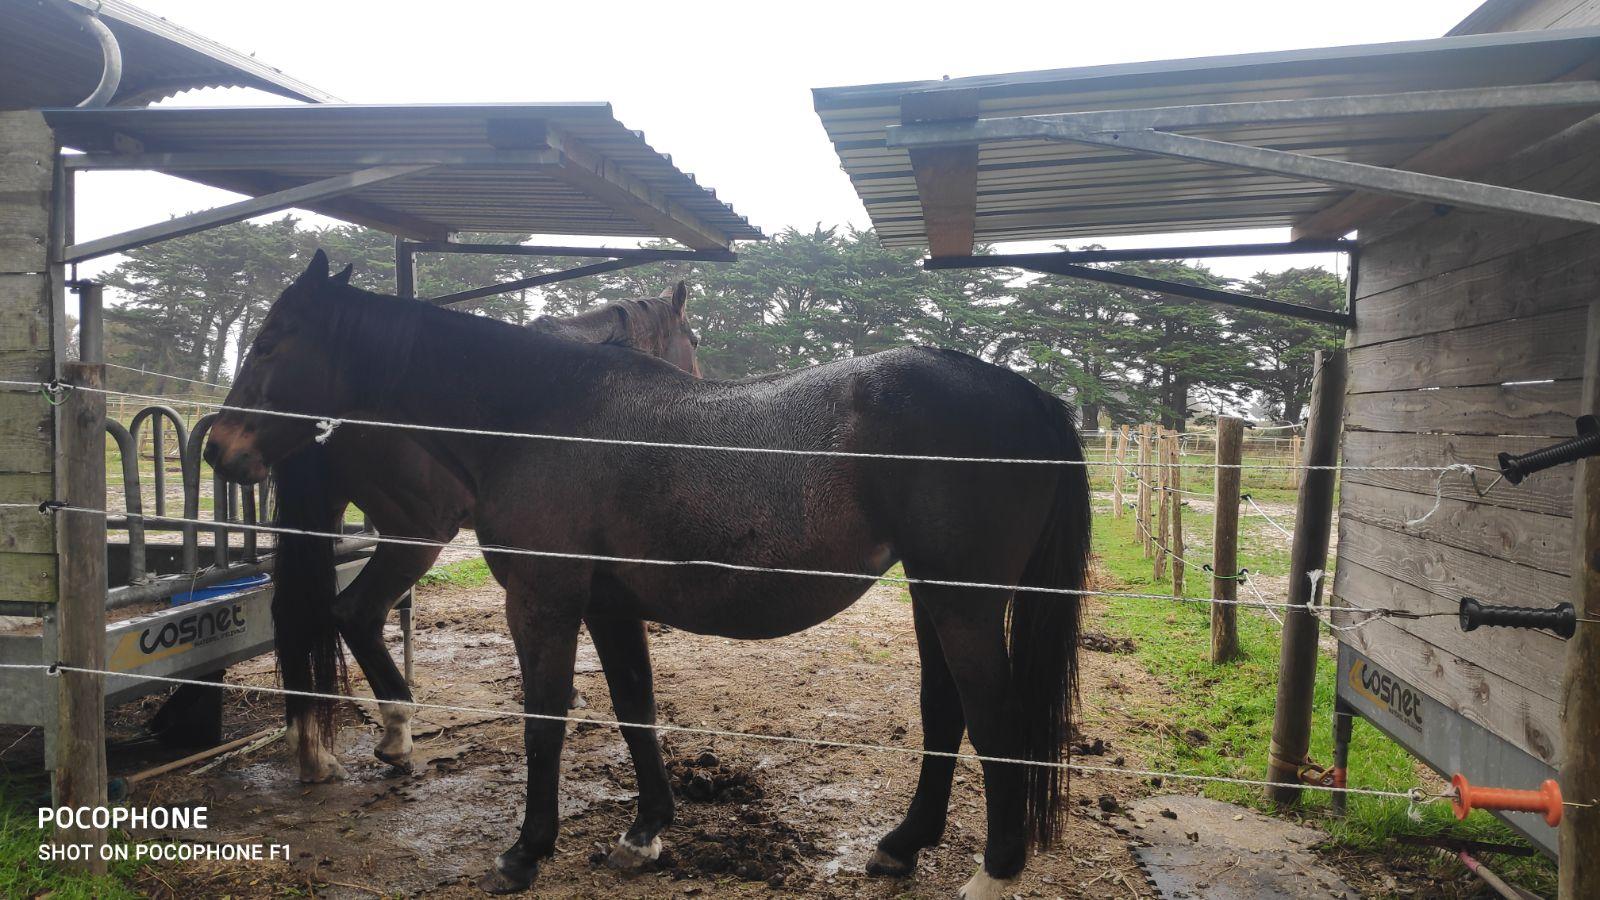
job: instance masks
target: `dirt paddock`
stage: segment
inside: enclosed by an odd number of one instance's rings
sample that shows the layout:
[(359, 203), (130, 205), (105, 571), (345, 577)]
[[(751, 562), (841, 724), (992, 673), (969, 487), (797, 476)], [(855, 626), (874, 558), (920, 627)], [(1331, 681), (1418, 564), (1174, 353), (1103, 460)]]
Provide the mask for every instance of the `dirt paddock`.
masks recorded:
[[(867, 879), (861, 871), (877, 839), (899, 820), (914, 788), (918, 762), (910, 755), (670, 733), (664, 739), (679, 806), (657, 869), (631, 877), (603, 867), (602, 854), (631, 821), (635, 778), (620, 736), (610, 726), (571, 726), (562, 768), (562, 835), (556, 856), (542, 867), (534, 894), (541, 897), (690, 897), (694, 896), (951, 897), (976, 868), (984, 832), (980, 768), (959, 764), (946, 840), (921, 855), (915, 879)], [(326, 785), (298, 784), (282, 741), (197, 775), (192, 771), (139, 784), (135, 804), (206, 804), (213, 826), (189, 837), (214, 842), (289, 843), (292, 864), (172, 864), (146, 872), (139, 885), (154, 896), (278, 896), (310, 889), (320, 896), (482, 896), (472, 882), (515, 836), (526, 782), (518, 721), (452, 712), (418, 711), (414, 771), (401, 774), (372, 758), (377, 726), (353, 709), (344, 713), (337, 746), (350, 780)], [(738, 642), (666, 630), (651, 634), (662, 720), (683, 725), (914, 748), (920, 746), (917, 657), (909, 607), (895, 588), (878, 587), (843, 615), (800, 634), (766, 642)], [(443, 585), (418, 589), (415, 661), (419, 700), (509, 710), (519, 708), (516, 665), (502, 616), (502, 594), (493, 584), (471, 589)], [(1073, 776), (1070, 819), (1063, 845), (1032, 860), (1016, 892), (1024, 897), (1154, 897), (1129, 848), (1136, 835), (1120, 808), (1134, 797), (1195, 788), (1103, 773)], [(1126, 651), (1125, 642), (1090, 639), (1083, 653), (1083, 697), (1075, 753), (1084, 763), (1139, 766), (1128, 740), (1140, 727), (1124, 705), (1165, 692)], [(230, 738), (279, 723), (281, 703), (274, 697), (229, 694), (226, 720)], [(594, 717), (612, 717), (597, 657), (585, 641), (579, 652), (577, 681)], [(114, 731), (127, 732), (155, 706), (152, 698), (114, 711)], [(269, 658), (232, 669), (232, 680), (274, 684)], [(1352, 884), (1380, 884), (1369, 863), (1344, 859), (1339, 872)], [(114, 776), (178, 754), (111, 756)], [(1383, 883), (1409, 893), (1387, 870)]]

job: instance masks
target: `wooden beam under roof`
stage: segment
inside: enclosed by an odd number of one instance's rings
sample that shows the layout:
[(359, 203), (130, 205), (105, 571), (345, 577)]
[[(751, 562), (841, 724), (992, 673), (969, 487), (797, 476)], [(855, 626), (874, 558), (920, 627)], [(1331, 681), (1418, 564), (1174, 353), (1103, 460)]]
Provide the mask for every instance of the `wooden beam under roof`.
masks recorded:
[[(922, 209), (930, 256), (964, 256), (972, 253), (975, 240), (978, 145), (971, 144), (908, 150)], [(952, 91), (931, 91), (905, 95), (901, 101), (901, 119), (903, 124), (976, 119), (978, 112), (978, 92), (972, 88)]]
[[(1394, 168), (1453, 178), (1467, 176), (1590, 117), (1591, 110), (1566, 108), (1514, 110), (1487, 115), (1406, 159)], [(1355, 192), (1302, 219), (1291, 229), (1291, 240), (1340, 237), (1367, 223), (1396, 211), (1413, 201), (1385, 195)], [(1567, 72), (1555, 81), (1591, 80), (1600, 77), (1600, 61), (1592, 61)]]

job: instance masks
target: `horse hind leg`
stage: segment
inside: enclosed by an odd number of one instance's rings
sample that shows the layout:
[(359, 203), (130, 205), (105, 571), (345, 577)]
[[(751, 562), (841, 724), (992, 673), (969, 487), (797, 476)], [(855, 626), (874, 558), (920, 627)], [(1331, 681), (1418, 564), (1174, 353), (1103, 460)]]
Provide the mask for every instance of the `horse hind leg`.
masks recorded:
[[(915, 793), (902, 823), (882, 838), (866, 868), (867, 875), (882, 877), (905, 877), (913, 874), (920, 850), (937, 844), (945, 830), (956, 760), (947, 756), (923, 756)], [(921, 713), (923, 728), (923, 748), (932, 753), (952, 753), (958, 750), (965, 727), (965, 719), (956, 687), (931, 618), (922, 600), (923, 586), (915, 585), (911, 587), (914, 622), (921, 665)]]
[(294, 753), (301, 783), (325, 783), (348, 778), (348, 772), (324, 741), (322, 719), (310, 709), (290, 709), (287, 720), (286, 743)]
[[(1007, 596), (995, 591), (924, 586), (931, 589), (922, 592), (962, 706), (971, 742), (980, 756), (1017, 759), (1022, 752), (1011, 696), (1010, 658), (1006, 644), (1005, 621)], [(957, 892), (960, 900), (993, 900), (1010, 895), (1026, 862), (1028, 846), (1024, 771), (1018, 764), (982, 762), (987, 831), (983, 867)]]
[[(607, 859), (608, 866), (625, 871), (638, 871), (656, 860), (661, 852), (660, 832), (674, 821), (674, 803), (656, 732), (652, 729), (623, 727), (622, 734), (634, 763), (639, 792), (635, 822), (620, 838)], [(652, 726), (656, 721), (653, 680), (645, 628), (642, 620), (590, 616), (586, 621), (605, 674), (618, 721)]]

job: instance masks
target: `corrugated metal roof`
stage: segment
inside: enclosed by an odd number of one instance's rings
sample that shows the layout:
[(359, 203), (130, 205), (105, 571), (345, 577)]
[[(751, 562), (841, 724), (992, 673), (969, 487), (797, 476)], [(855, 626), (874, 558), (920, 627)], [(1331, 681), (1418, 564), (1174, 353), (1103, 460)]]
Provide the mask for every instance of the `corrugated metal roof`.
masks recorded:
[[(379, 163), (461, 160), (421, 174), (361, 189), (332, 201), (308, 204), (312, 211), (384, 227), (413, 237), (433, 237), (429, 232), (474, 231), (643, 237), (672, 236), (674, 222), (713, 235), (716, 243), (763, 239), (761, 232), (646, 142), (643, 135), (616, 122), (608, 103), (385, 106), (333, 105), (235, 108), (65, 109), (44, 112), (65, 146), (86, 151), (140, 152), (152, 169), (218, 187), (255, 194), (303, 184)], [(597, 177), (571, 177), (574, 166), (610, 180), (596, 187)], [(352, 215), (351, 200), (364, 214)]]
[[(814, 106), (882, 240), (889, 246), (917, 246), (927, 243), (926, 225), (908, 151), (885, 146), (885, 127), (902, 123), (903, 109), (940, 111), (943, 118), (1014, 116), (1538, 83), (1551, 80), (1600, 55), (1600, 29), (1448, 37), (1425, 41), (1125, 64), (943, 80), (815, 89)], [(1010, 141), (979, 146), (975, 235), (977, 242), (1066, 238), (1285, 226), (1344, 197), (1347, 191), (1304, 181), (1070, 143)], [(1185, 134), (1390, 167), (1478, 118), (1475, 112), (1187, 130)]]
[(293, 99), (322, 103), (333, 97), (246, 55), (223, 46), (121, 0), (0, 0), (0, 110), (71, 106), (92, 93), (103, 71), (100, 45), (68, 7), (77, 6), (97, 12), (116, 37), (123, 55), (123, 77), (113, 105), (142, 105), (179, 92), (202, 87), (251, 87)]

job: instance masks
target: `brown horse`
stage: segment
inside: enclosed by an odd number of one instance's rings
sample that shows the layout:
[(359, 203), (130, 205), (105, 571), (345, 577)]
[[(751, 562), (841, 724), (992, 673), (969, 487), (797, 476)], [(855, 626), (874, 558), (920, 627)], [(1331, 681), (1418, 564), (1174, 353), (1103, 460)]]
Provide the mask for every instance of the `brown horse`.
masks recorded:
[[(912, 610), (922, 663), (923, 759), (916, 793), (903, 822), (879, 841), (870, 874), (909, 875), (919, 852), (943, 835), (955, 759), (964, 731), (984, 761), (988, 832), (982, 869), (961, 890), (965, 898), (998, 898), (1024, 866), (1030, 844), (1048, 845), (1058, 832), (1066, 781), (1061, 746), (1069, 730), (1078, 618), (1075, 590), (1084, 584), (1089, 544), (1089, 494), (1080, 441), (1065, 405), (1012, 372), (955, 352), (907, 348), (739, 382), (700, 381), (642, 353), (570, 341), (335, 284), (321, 255), (272, 309), (229, 396), (229, 404), (265, 412), (228, 412), (212, 428), (205, 457), (227, 477), (249, 483), (267, 477), (269, 467), (314, 439), (316, 422), (271, 411), (564, 436), (589, 442), (414, 430), (413, 438), (457, 474), (474, 498), (473, 518), (484, 545), (531, 549), (545, 555), (485, 553), (507, 596), (508, 625), (519, 655), (525, 712), (561, 718), (570, 693), (580, 624), (589, 626), (639, 779), (638, 815), (611, 855), (619, 866), (655, 857), (674, 805), (658, 742), (645, 619), (697, 633), (756, 639), (788, 634), (821, 622), (853, 603), (898, 559), (912, 579)], [(560, 720), (526, 718), (527, 804), (520, 835), (480, 883), (491, 892), (526, 889), (558, 838), (559, 758), (566, 728)], [(712, 560), (770, 569), (823, 570), (840, 576), (603, 561), (611, 559)], [(1047, 462), (988, 463), (878, 457), (888, 455), (976, 457)], [(729, 446), (793, 451), (771, 454), (712, 449)]]
[[(412, 750), (410, 688), (385, 646), (382, 628), (394, 606), (432, 566), (441, 552), (438, 547), (380, 543), (352, 584), (337, 592), (333, 542), (327, 538), (283, 534), (278, 542), (274, 575), (275, 646), (285, 688), (326, 693), (340, 689), (337, 631), (348, 645), (377, 699), (404, 702), (379, 704), (384, 730), (374, 755), (393, 766), (408, 767)], [(340, 532), (347, 507), (353, 502), (383, 535), (448, 543), (470, 520), (474, 499), (460, 478), (403, 431), (353, 426), (336, 431), (325, 443), (314, 443), (273, 466), (279, 527), (324, 533)], [(681, 282), (658, 298), (622, 301), (568, 318), (541, 316), (530, 325), (533, 330), (575, 341), (625, 346), (659, 357), (698, 377), (697, 340), (686, 319), (687, 285)], [(288, 744), (294, 749), (301, 781), (316, 782), (345, 777), (346, 771), (333, 752), (328, 704), (311, 704), (287, 697)], [(330, 279), (335, 284), (348, 284), (350, 266)]]

